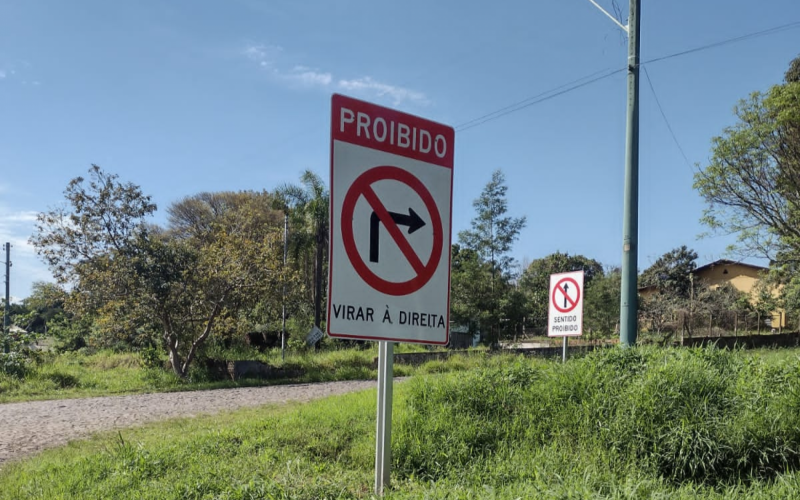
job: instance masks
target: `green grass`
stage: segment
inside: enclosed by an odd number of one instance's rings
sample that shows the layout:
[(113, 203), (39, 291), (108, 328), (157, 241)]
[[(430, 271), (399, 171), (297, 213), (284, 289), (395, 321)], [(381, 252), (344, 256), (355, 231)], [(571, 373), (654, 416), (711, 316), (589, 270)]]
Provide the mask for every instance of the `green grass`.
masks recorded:
[[(279, 349), (262, 353), (252, 350), (232, 350), (213, 353), (218, 359), (233, 360), (259, 360), (292, 373), (302, 373), (298, 376), (266, 380), (251, 378), (235, 381), (214, 379), (197, 363), (187, 380), (181, 380), (167, 369), (146, 367), (139, 354), (104, 352), (89, 354), (73, 353), (45, 354), (23, 379), (0, 373), (0, 403), (9, 402), (155, 392), (178, 391), (307, 382), (376, 379), (377, 373), (372, 361), (377, 357), (377, 347), (371, 346), (365, 349), (345, 349), (314, 352), (288, 353), (283, 361)], [(484, 356), (480, 354), (467, 357), (456, 356), (445, 362), (417, 367), (395, 364), (395, 376), (408, 376), (419, 372), (428, 373), (462, 370), (482, 364)], [(421, 349), (414, 346), (399, 349), (400, 352), (413, 352)]]
[[(709, 349), (607, 349), (567, 363), (502, 357), (483, 359), (483, 365), (460, 372), (417, 376), (396, 386), (394, 411), (392, 499), (444, 498), (453, 499), (557, 498), (562, 499), (800, 499), (800, 361), (797, 349), (778, 356), (774, 351), (732, 352)], [(369, 498), (371, 493), (375, 424), (375, 392), (369, 391), (306, 404), (245, 410), (220, 416), (177, 421), (109, 434), (45, 453), (24, 462), (9, 465), (0, 474), (0, 498), (249, 499)], [(439, 368), (431, 363), (427, 369), (435, 373)]]

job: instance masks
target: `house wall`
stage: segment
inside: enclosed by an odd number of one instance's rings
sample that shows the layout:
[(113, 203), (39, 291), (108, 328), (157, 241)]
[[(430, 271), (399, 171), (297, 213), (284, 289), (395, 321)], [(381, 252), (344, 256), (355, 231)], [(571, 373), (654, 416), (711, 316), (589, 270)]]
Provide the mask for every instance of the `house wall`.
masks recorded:
[[(712, 290), (728, 282), (737, 290), (748, 294), (752, 294), (756, 285), (761, 277), (761, 273), (765, 270), (736, 263), (725, 265), (717, 265), (705, 268), (695, 273), (696, 276), (707, 283)], [(786, 316), (784, 311), (779, 309), (772, 314), (772, 324), (773, 328), (781, 328), (786, 327)]]
[(761, 270), (757, 268), (734, 263), (729, 265), (719, 265), (703, 269), (695, 273), (697, 277), (706, 282), (712, 289), (717, 288), (725, 283), (729, 283), (737, 290), (750, 294), (760, 278), (759, 274)]

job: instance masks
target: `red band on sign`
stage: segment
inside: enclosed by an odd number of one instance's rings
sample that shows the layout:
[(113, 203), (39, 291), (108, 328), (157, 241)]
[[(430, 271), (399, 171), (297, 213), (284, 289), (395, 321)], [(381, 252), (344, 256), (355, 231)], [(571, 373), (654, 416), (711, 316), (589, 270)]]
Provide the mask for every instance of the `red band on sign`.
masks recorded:
[(445, 125), (401, 112), (334, 93), (332, 100), (332, 139), (346, 142), (369, 148), (375, 149), (429, 163), (452, 169), (454, 160), (454, 128)]

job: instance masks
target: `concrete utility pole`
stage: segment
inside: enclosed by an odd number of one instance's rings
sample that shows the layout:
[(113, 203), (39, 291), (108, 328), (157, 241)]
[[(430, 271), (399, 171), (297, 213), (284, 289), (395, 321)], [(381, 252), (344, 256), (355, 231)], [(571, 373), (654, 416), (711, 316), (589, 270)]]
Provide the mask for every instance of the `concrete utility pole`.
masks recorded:
[(10, 317), (10, 270), (11, 266), (10, 253), (11, 244), (7, 242), (5, 245), (5, 253), (6, 257), (5, 264), (5, 298), (3, 324), (3, 353), (9, 353), (9, 339)]
[(638, 217), (639, 103), (640, 35), (640, 18), (641, 0), (630, 0), (628, 25), (624, 26), (615, 18), (601, 7), (593, 0), (588, 0), (628, 34), (628, 53), (626, 154), (623, 216), (623, 243), (620, 314), (620, 345), (625, 346), (634, 346), (637, 340), (638, 318)]

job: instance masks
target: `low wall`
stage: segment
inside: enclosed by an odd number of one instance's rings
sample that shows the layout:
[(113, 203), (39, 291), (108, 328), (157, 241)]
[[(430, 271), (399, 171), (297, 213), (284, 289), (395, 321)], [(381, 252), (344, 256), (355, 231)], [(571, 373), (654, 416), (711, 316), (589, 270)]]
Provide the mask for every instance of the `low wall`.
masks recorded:
[[(403, 353), (394, 355), (394, 363), (416, 366), (429, 361), (440, 360), (446, 360), (450, 357), (456, 355), (470, 356), (477, 355), (489, 355), (512, 354), (536, 357), (551, 358), (560, 358), (562, 355), (562, 347), (541, 347), (537, 348), (521, 348), (490, 350), (454, 350), (425, 352)], [(597, 348), (604, 348), (601, 346), (584, 346), (568, 347), (567, 355), (570, 357), (581, 356)], [(373, 358), (373, 367), (377, 369), (377, 358)]]

